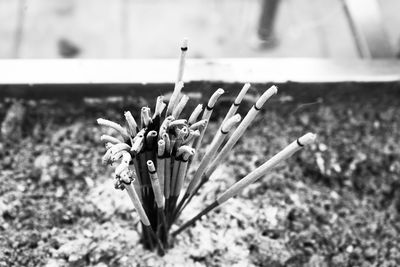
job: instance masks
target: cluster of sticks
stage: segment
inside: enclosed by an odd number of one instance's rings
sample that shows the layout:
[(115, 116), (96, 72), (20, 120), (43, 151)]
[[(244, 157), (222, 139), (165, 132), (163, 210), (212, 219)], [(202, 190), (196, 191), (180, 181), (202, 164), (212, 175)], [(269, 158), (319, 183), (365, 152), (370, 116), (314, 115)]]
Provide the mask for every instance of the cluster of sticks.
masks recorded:
[[(122, 139), (107, 135), (102, 135), (101, 140), (105, 142), (107, 150), (103, 158), (103, 164), (110, 164), (117, 163), (115, 170), (115, 188), (126, 190), (139, 216), (143, 227), (142, 236), (142, 241), (148, 249), (157, 249), (159, 254), (163, 255), (169, 244), (169, 234), (171, 227), (182, 211), (223, 161), (255, 118), (267, 100), (277, 92), (277, 88), (273, 86), (264, 92), (241, 121), (240, 114), (235, 114), (246, 93), (250, 89), (250, 84), (245, 84), (235, 99), (213, 139), (200, 162), (193, 177), (189, 180), (187, 173), (195, 154), (202, 145), (202, 140), (207, 128), (209, 120), (219, 97), (224, 93), (224, 89), (218, 89), (210, 98), (205, 108), (200, 104), (194, 109), (187, 120), (180, 117), (190, 97), (181, 93), (183, 86), (182, 78), (188, 41), (184, 40), (181, 49), (178, 77), (175, 88), (167, 105), (162, 96), (158, 96), (153, 115), (149, 107), (141, 108), (140, 124), (137, 123), (129, 111), (125, 112), (126, 127), (111, 121), (103, 119), (97, 119), (98, 124), (116, 129)], [(239, 193), (243, 188), (262, 177), (272, 168), (289, 157), (303, 146), (314, 142), (315, 134), (308, 133), (292, 143), (266, 162), (233, 185), (202, 211), (177, 229), (170, 235), (174, 236), (193, 224), (204, 215)], [(231, 131), (231, 136), (225, 140)]]

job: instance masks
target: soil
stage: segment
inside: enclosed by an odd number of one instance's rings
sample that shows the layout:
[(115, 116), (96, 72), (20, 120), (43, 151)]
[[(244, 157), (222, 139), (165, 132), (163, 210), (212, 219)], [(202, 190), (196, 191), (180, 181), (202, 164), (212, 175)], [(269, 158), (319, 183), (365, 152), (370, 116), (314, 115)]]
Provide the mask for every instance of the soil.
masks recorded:
[[(378, 98), (351, 96), (333, 97), (312, 103), (298, 103), (289, 96), (277, 97), (266, 107), (226, 161), (182, 214), (179, 224), (190, 218), (206, 204), (212, 202), (220, 192), (258, 166), (290, 142), (308, 131), (318, 133), (318, 143), (301, 151), (218, 209), (210, 213), (194, 226), (177, 236), (166, 256), (160, 257), (154, 252), (147, 252), (139, 242), (140, 223), (126, 193), (113, 189), (111, 169), (100, 165), (105, 148), (98, 139), (104, 130), (95, 124), (95, 119), (101, 117), (122, 122), (124, 110), (137, 111), (139, 106), (149, 104), (132, 98), (88, 99), (72, 102), (68, 101), (42, 100), (18, 102), (7, 100), (0, 101), (0, 118), (2, 122), (0, 152), (0, 266), (182, 266), (302, 266), (400, 266), (400, 152), (400, 104), (397, 96), (383, 94)], [(216, 112), (205, 139), (206, 144), (213, 135), (227, 106), (222, 104)], [(246, 103), (241, 111), (248, 109), (252, 103)]]

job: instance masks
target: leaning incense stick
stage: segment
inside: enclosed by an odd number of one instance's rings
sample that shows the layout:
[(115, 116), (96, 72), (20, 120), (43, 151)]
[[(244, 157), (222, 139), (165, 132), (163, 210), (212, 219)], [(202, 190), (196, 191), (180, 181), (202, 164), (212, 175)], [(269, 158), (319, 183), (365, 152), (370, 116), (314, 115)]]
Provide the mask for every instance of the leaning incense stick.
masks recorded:
[(187, 103), (189, 99), (190, 98), (186, 95), (183, 95), (176, 107), (174, 109), (172, 113), (172, 116), (177, 119), (178, 119)]
[(188, 165), (188, 162), (189, 158), (195, 154), (195, 150), (189, 146), (182, 146), (178, 149), (177, 156), (179, 158), (181, 158), (180, 163), (177, 179), (174, 190), (173, 196), (178, 197), (182, 188)]
[(118, 139), (109, 135), (102, 135), (100, 138), (101, 141), (109, 142), (113, 144), (116, 144), (121, 143), (123, 142)]
[(163, 96), (159, 96), (158, 98), (157, 96), (157, 99), (154, 113), (152, 118), (153, 120), (158, 116), (160, 116), (166, 106), (167, 105), (163, 102), (164, 98)]
[(206, 126), (208, 122), (208, 120), (204, 119), (202, 120), (201, 120), (191, 125), (190, 128), (192, 130), (196, 130), (198, 129), (203, 130)]
[(172, 94), (169, 102), (167, 108), (166, 112), (166, 116), (167, 116), (171, 115), (173, 110), (178, 102), (179, 96), (181, 93), (182, 87), (183, 89), (184, 84), (182, 81), (178, 81), (175, 85), (174, 90)]
[(237, 114), (230, 118), (225, 122), (220, 130), (219, 130), (211, 144), (206, 153), (202, 159), (198, 168), (193, 178), (189, 184), (187, 191), (187, 194), (190, 195), (192, 194), (194, 189), (200, 181), (200, 179), (207, 166), (210, 162), (225, 138), (227, 133), (231, 130), (233, 126), (241, 120), (241, 115)]
[(245, 117), (242, 121), (224, 146), (210, 165), (207, 170), (205, 174), (205, 179), (208, 179), (215, 170), (219, 165), (227, 156), (237, 142), (255, 118), (267, 100), (272, 96), (277, 93), (277, 86), (273, 86), (264, 92), (264, 93), (257, 101), (249, 111)]
[(188, 48), (188, 39), (186, 38), (184, 38), (181, 45), (181, 52), (179, 60), (179, 65), (178, 70), (177, 81), (182, 81), (182, 79), (184, 71), (185, 63), (186, 59), (186, 55)]
[(228, 119), (234, 115), (238, 109), (243, 99), (250, 87), (250, 83), (246, 83), (241, 90), (237, 96), (234, 102), (231, 106), (226, 115), (221, 125)]
[(202, 104), (198, 104), (200, 105), (197, 105), (195, 109), (193, 111), (188, 120), (188, 122), (189, 126), (195, 123), (197, 120), (203, 109), (203, 105)]
[(224, 92), (224, 90), (220, 88), (219, 89), (215, 91), (215, 93), (211, 96), (205, 109), (202, 116), (202, 120), (206, 120), (207, 121), (205, 125), (201, 131), (199, 138), (196, 139), (194, 145), (196, 151), (199, 151), (199, 148), (201, 144), (201, 142), (204, 136), (208, 123), (209, 120), (213, 111), (213, 109), (216, 103), (219, 98)]
[(132, 137), (136, 136), (137, 132), (137, 124), (135, 120), (130, 111), (126, 111), (124, 114), (126, 120), (128, 125), (128, 131), (131, 137), (132, 139)]
[(262, 177), (277, 165), (291, 156), (296, 152), (306, 145), (314, 143), (317, 135), (311, 133), (307, 133), (290, 144), (285, 148), (259, 167), (237, 182), (233, 185), (221, 195), (214, 202), (199, 213), (186, 223), (179, 227), (180, 228), (171, 234), (174, 236), (185, 230), (189, 226), (193, 224), (204, 215), (236, 195), (240, 192), (246, 187), (257, 180)]
[(97, 123), (100, 125), (109, 127), (114, 129), (122, 136), (124, 140), (128, 140), (129, 138), (129, 136), (126, 130), (120, 125), (116, 123), (105, 119), (99, 118), (98, 120), (97, 118)]

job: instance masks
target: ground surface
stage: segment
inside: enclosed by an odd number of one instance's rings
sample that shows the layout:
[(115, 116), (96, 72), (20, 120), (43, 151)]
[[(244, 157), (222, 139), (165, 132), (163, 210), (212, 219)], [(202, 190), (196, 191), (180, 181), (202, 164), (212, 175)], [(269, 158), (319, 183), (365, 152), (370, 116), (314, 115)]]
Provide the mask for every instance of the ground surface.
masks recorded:
[[(138, 219), (125, 193), (113, 189), (109, 170), (100, 165), (103, 148), (99, 141), (101, 131), (95, 124), (95, 119), (99, 117), (121, 120), (124, 109), (135, 110), (138, 104), (135, 100), (114, 101), (56, 102), (49, 101), (27, 102), (20, 106), (4, 101), (0, 103), (0, 117), (2, 121), (2, 139), (0, 147), (0, 266), (178, 266), (184, 263), (188, 266), (398, 266), (400, 262), (400, 196), (399, 192), (400, 166), (400, 109), (398, 96), (384, 95), (379, 98), (355, 96), (325, 99), (309, 105), (293, 102), (290, 97), (278, 97), (267, 107), (227, 161), (183, 214), (180, 223), (191, 216), (207, 202), (211, 202), (218, 193), (305, 132), (312, 131), (319, 134), (318, 144), (304, 150), (248, 188), (238, 197), (232, 200), (177, 237), (172, 248), (163, 259), (154, 253), (145, 251), (139, 242)], [(208, 130), (211, 135), (217, 126), (213, 122)], [(216, 113), (224, 111), (221, 106)]]

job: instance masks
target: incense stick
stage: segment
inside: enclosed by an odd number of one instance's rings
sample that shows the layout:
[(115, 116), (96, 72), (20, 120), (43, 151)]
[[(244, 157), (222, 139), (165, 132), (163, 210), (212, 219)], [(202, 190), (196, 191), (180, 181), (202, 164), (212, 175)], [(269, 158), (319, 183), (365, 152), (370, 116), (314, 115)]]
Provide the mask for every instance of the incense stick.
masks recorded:
[(169, 102), (167, 108), (166, 112), (166, 116), (167, 116), (171, 115), (173, 110), (175, 107), (178, 101), (179, 96), (181, 93), (182, 87), (183, 89), (184, 84), (182, 81), (178, 81), (175, 85), (174, 90), (172, 94)]
[(160, 181), (160, 185), (161, 191), (164, 195), (164, 187), (165, 179), (164, 181), (165, 173), (165, 161), (163, 157), (164, 157), (165, 151), (165, 141), (161, 139), (161, 140), (158, 141), (157, 161), (157, 173)]
[(178, 119), (187, 103), (189, 99), (190, 98), (186, 95), (183, 95), (176, 107), (174, 109), (172, 113), (172, 116), (177, 119)]
[(203, 105), (201, 104), (197, 105), (196, 107), (193, 111), (188, 120), (188, 122), (189, 126), (195, 123), (197, 120), (199, 116), (203, 110)]
[(264, 93), (257, 101), (249, 111), (245, 117), (242, 121), (224, 146), (210, 165), (205, 174), (205, 179), (207, 180), (219, 165), (227, 156), (237, 142), (249, 126), (253, 121), (267, 100), (272, 96), (277, 93), (277, 89), (275, 85), (266, 90)]
[(128, 140), (129, 138), (127, 131), (120, 125), (116, 123), (105, 119), (99, 118), (98, 120), (97, 118), (97, 123), (100, 125), (109, 127), (114, 129), (122, 136), (124, 140)]
[(116, 144), (121, 143), (123, 142), (118, 139), (109, 135), (102, 135), (100, 138), (101, 141), (109, 142), (113, 144)]
[(205, 126), (201, 129), (199, 138), (196, 139), (194, 145), (196, 151), (198, 151), (205, 133), (208, 123), (209, 120), (213, 111), (213, 109), (216, 103), (219, 98), (224, 92), (225, 91), (221, 88), (219, 88), (219, 89), (215, 91), (213, 95), (211, 96), (205, 109), (202, 116), (202, 120), (206, 120)]
[(179, 60), (179, 65), (178, 70), (177, 81), (182, 81), (182, 79), (184, 71), (186, 56), (186, 55), (188, 48), (188, 39), (186, 38), (184, 38), (181, 45), (181, 54)]
[(262, 177), (273, 168), (280, 163), (288, 158), (303, 147), (310, 144), (315, 142), (316, 134), (308, 133), (294, 141), (266, 162), (237, 182), (233, 185), (216, 199), (213, 203), (200, 212), (190, 220), (179, 228), (179, 229), (172, 233), (173, 236), (177, 235), (189, 226), (193, 224), (204, 215), (236, 195), (241, 191), (247, 186)]
[(221, 127), (224, 122), (235, 114), (239, 107), (243, 99), (247, 92), (250, 88), (250, 83), (246, 83), (241, 90), (237, 96), (235, 100), (228, 111), (224, 119), (221, 124)]
[(200, 179), (207, 166), (212, 159), (215, 154), (222, 143), (227, 134), (235, 124), (236, 124), (241, 120), (241, 116), (237, 113), (236, 115), (228, 119), (223, 125), (216, 135), (206, 153), (202, 159), (198, 168), (193, 178), (189, 184), (187, 191), (187, 194), (190, 195), (192, 194), (194, 189), (200, 181)]
[(137, 132), (137, 124), (135, 120), (130, 111), (126, 111), (124, 114), (126, 120), (128, 125), (128, 131), (130, 135), (131, 138), (135, 136), (136, 136)]

